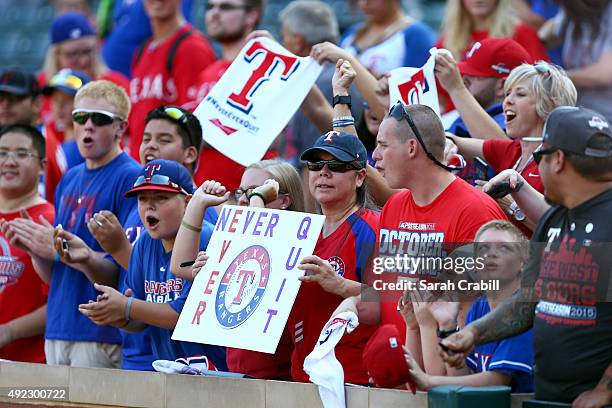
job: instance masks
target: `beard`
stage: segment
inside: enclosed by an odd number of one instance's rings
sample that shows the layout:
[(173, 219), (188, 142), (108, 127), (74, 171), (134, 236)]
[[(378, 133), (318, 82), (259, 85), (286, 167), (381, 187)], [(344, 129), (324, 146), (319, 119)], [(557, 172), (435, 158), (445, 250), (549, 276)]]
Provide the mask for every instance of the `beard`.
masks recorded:
[(230, 32), (222, 29), (215, 33), (209, 33), (209, 36), (216, 41), (220, 43), (230, 43), (235, 42), (243, 38), (247, 33), (247, 27), (243, 26), (238, 29), (234, 31)]
[(545, 194), (544, 195), (544, 199), (546, 203), (552, 206), (559, 205), (561, 204), (559, 203), (554, 201), (554, 199), (549, 196)]

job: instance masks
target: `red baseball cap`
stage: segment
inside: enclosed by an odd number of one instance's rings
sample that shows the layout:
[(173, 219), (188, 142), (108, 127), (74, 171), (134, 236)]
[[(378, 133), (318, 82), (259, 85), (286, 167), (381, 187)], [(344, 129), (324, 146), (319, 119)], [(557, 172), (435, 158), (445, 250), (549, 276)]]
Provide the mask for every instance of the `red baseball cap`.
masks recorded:
[(458, 68), (462, 75), (468, 75), (478, 77), (495, 77), (503, 79), (507, 77), (514, 68), (524, 63), (533, 63), (532, 58), (524, 48), (514, 40), (507, 38), (487, 38), (487, 39), (474, 43), (465, 60), (458, 64)]
[(368, 341), (363, 353), (363, 361), (368, 372), (377, 387), (388, 388), (393, 388), (408, 383), (413, 394), (416, 394), (416, 388), (409, 371), (409, 367), (406, 361), (402, 347), (403, 343), (398, 330), (395, 325), (389, 324), (380, 327)]

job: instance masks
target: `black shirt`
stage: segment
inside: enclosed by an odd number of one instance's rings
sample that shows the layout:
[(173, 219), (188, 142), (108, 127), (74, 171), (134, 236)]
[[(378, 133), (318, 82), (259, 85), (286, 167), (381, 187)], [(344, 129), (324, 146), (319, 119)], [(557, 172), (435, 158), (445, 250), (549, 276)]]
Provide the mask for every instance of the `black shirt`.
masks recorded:
[(551, 208), (540, 220), (531, 241), (531, 255), (524, 270), (522, 286), (534, 287), (539, 301), (536, 308), (534, 323), (535, 386), (537, 399), (564, 402), (571, 402), (582, 392), (594, 388), (601, 379), (605, 370), (612, 361), (612, 306), (610, 294), (610, 280), (612, 265), (612, 188), (572, 209), (559, 206)]

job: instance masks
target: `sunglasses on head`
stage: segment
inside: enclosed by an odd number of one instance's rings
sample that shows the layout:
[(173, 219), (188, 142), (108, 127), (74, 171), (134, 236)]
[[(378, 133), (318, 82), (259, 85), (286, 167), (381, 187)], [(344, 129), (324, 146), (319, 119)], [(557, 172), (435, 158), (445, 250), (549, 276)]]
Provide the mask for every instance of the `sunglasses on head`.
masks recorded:
[(133, 185), (133, 188), (136, 188), (146, 184), (149, 185), (154, 185), (170, 187), (174, 189), (183, 194), (188, 195), (188, 194), (182, 187), (175, 183), (171, 181), (168, 176), (156, 174), (150, 177), (146, 177), (142, 175), (137, 178)]
[(344, 162), (332, 159), (333, 160), (322, 160), (315, 162), (306, 161), (307, 168), (311, 171), (321, 171), (326, 164), (327, 168), (332, 172), (342, 173), (354, 170), (359, 170), (363, 167), (354, 162)]
[(398, 101), (390, 110), (388, 116), (393, 118), (400, 122), (405, 119), (412, 131), (424, 152), (426, 153), (427, 157), (437, 165), (449, 171), (453, 171), (454, 168), (447, 166), (442, 163), (431, 154), (426, 147), (421, 135), (410, 115), (405, 109), (403, 102)]
[(552, 79), (552, 76), (550, 68), (548, 64), (540, 62), (541, 63), (534, 64), (533, 66), (537, 73), (540, 74), (544, 75), (543, 82), (544, 87), (547, 92), (550, 92)]
[(100, 110), (79, 109), (75, 109), (72, 113), (72, 117), (74, 122), (80, 125), (85, 125), (90, 118), (95, 126), (103, 126), (110, 125), (114, 120), (122, 121), (123, 118), (111, 112)]
[(188, 119), (186, 113), (177, 107), (173, 106), (168, 106), (164, 107), (159, 107), (167, 117), (177, 122), (181, 125), (186, 132), (189, 139), (189, 145), (194, 147), (194, 142), (192, 138), (191, 132), (188, 125)]

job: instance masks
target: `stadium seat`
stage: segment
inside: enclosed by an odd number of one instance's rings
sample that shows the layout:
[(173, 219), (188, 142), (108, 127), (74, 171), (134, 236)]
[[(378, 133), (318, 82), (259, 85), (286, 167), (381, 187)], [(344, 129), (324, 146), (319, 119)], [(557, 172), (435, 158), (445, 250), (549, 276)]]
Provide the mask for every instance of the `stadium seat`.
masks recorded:
[(499, 408), (510, 408), (510, 394), (511, 388), (503, 386), (479, 387), (468, 387), (457, 385), (446, 385), (448, 386), (435, 387), (428, 392), (428, 408), (471, 408), (476, 407)]

